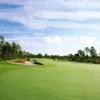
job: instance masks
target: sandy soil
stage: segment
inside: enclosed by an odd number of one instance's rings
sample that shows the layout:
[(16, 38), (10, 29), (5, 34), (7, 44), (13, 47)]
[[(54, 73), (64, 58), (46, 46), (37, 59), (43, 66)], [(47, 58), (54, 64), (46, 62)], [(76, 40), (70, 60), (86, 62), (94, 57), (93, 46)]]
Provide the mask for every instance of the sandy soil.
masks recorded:
[(25, 61), (25, 63), (21, 63), (15, 62), (9, 62), (9, 63), (22, 65), (35, 65), (33, 63), (29, 61)]

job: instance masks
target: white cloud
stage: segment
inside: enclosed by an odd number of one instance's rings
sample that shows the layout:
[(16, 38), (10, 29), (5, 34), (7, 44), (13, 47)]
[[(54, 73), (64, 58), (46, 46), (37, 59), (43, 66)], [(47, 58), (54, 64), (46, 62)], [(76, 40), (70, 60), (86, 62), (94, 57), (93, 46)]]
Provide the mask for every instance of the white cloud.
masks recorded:
[(39, 36), (33, 37), (35, 36), (31, 37), (25, 37), (27, 36), (18, 37), (13, 37), (12, 39), (10, 38), (6, 38), (6, 40), (11, 42), (13, 41), (17, 41), (15, 42), (20, 43), (24, 50), (29, 51), (33, 53), (41, 53), (46, 54), (44, 53), (55, 54), (62, 54), (62, 55), (70, 53), (74, 51), (75, 53), (78, 49), (82, 49), (80, 48), (88, 46), (93, 46), (93, 45), (98, 44), (98, 45), (95, 46), (98, 46), (99, 45), (98, 42), (98, 39), (96, 37), (92, 36), (88, 37), (89, 36), (65, 36), (55, 35), (51, 35), (53, 36), (50, 36), (46, 37), (48, 36), (40, 37)]
[[(86, 1), (82, 0), (70, 0), (67, 1), (63, 0), (57, 0), (53, 1), (49, 0), (45, 0), (45, 2), (42, 2), (42, 0), (25, 0), (23, 3), (23, 0), (15, 0), (11, 3), (15, 2), (14, 3), (23, 5), (23, 8), (19, 9), (21, 10), (10, 11), (4, 12), (0, 11), (0, 19), (10, 20), (11, 21), (15, 21), (20, 23), (27, 27), (31, 28), (32, 29), (44, 29), (50, 26), (56, 28), (56, 27), (61, 28), (66, 28), (63, 21), (61, 23), (57, 21), (57, 22), (50, 21), (46, 21), (49, 19), (58, 20), (65, 20), (66, 23), (67, 21), (68, 20), (79, 21), (83, 21), (93, 19), (100, 19), (100, 12), (98, 11), (90, 11), (85, 8), (86, 7), (84, 6), (93, 8), (94, 6), (99, 8), (100, 2), (93, 0), (94, 1), (84, 0)], [(74, 8), (75, 6), (76, 8), (78, 7), (79, 9), (83, 7), (85, 10), (76, 11), (72, 12), (64, 10), (65, 9), (60, 10), (58, 6), (60, 6), (60, 8), (63, 8), (63, 6), (67, 8), (68, 7)], [(75, 24), (76, 25), (75, 27), (73, 22), (73, 25), (72, 23), (67, 26), (67, 29), (69, 25), (70, 26), (74, 28), (76, 28), (78, 25), (81, 28), (85, 26), (80, 24)], [(10, 0), (1, 0), (0, 2), (10, 2)], [(84, 25), (88, 27), (86, 28), (91, 28), (92, 25), (90, 25)], [(95, 26), (94, 29), (96, 29), (100, 26), (96, 25), (97, 26), (94, 25), (92, 26)], [(43, 18), (40, 20), (38, 20), (38, 18)], [(58, 24), (60, 25), (56, 25), (56, 23)], [(45, 20), (42, 20), (43, 19)]]
[(58, 11), (40, 11), (38, 12), (34, 15), (38, 18), (49, 19), (58, 20), (56, 19), (61, 20), (67, 20), (80, 21), (88, 20), (93, 19), (100, 19), (100, 12), (98, 11), (77, 11), (73, 12), (61, 11), (56, 12)]
[(52, 28), (63, 29), (73, 29), (71, 30), (75, 29), (78, 30), (82, 29), (83, 31), (85, 30), (89, 30), (92, 31), (90, 30), (96, 31), (100, 31), (100, 24), (92, 24), (80, 23), (74, 22), (60, 21), (49, 21), (48, 23), (48, 27)]
[(62, 40), (60, 36), (51, 36), (53, 37), (47, 36), (49, 37), (44, 37), (44, 41), (47, 43), (54, 44), (58, 43), (56, 44), (62, 43)]
[[(89, 9), (89, 10), (93, 9), (91, 10), (95, 9), (99, 9), (100, 7), (100, 1), (98, 0), (44, 0), (44, 3), (43, 0), (13, 0), (12, 3), (15, 3), (24, 5), (29, 7), (34, 6), (32, 8), (36, 9), (34, 10), (40, 9), (45, 10), (43, 9), (50, 10), (59, 10), (64, 9), (62, 10), (70, 8), (71, 9)], [(11, 0), (0, 0), (0, 2), (11, 2)]]
[(89, 36), (61, 36), (57, 35), (59, 36), (55, 35), (57, 36), (52, 36), (44, 37), (45, 42), (48, 44), (49, 43), (53, 45), (58, 44), (59, 45), (60, 44), (64, 44), (68, 43), (71, 44), (75, 43), (83, 45), (83, 44), (86, 45), (91, 45), (91, 46), (97, 42), (96, 37), (92, 36), (88, 37)]
[(96, 10), (100, 9), (100, 1), (98, 0), (59, 0), (60, 3), (63, 8), (65, 8), (69, 9), (67, 8), (71, 9), (84, 10)]
[(96, 40), (96, 37), (92, 37), (82, 36), (79, 38), (79, 40), (81, 44), (85, 44), (86, 46), (86, 44), (91, 45), (95, 44)]
[[(23, 12), (21, 15), (18, 13), (0, 13), (1, 14), (0, 17), (2, 19), (4, 19), (18, 22), (23, 24), (23, 25), (32, 29), (40, 29), (53, 28), (68, 29), (88, 29), (98, 31), (100, 31), (100, 24), (90, 24), (75, 22), (59, 21), (53, 21), (41, 20), (43, 19), (39, 20), (37, 19), (33, 16), (23, 16)], [(100, 19), (100, 13), (98, 12), (99, 13), (95, 12), (86, 12), (82, 13), (84, 12), (72, 13), (67, 16), (66, 14), (68, 13), (62, 13), (61, 11), (61, 14), (56, 12), (54, 13), (53, 11), (53, 14), (48, 12), (49, 13), (45, 15), (47, 16), (45, 16), (41, 14), (41, 18), (42, 17), (46, 19), (61, 19), (66, 18), (75, 20), (79, 21), (77, 20), (85, 20), (93, 18), (97, 18)]]
[[(89, 34), (93, 31), (97, 32), (96, 35), (99, 31), (100, 33), (100, 24), (95, 22), (95, 24), (88, 23), (85, 21), (90, 20), (96, 19), (100, 20), (100, 1), (96, 0), (43, 0), (12, 0), (12, 3), (11, 0), (0, 0), (0, 3), (5, 2), (24, 5), (23, 6), (20, 10), (9, 10), (5, 11), (5, 12), (0, 10), (0, 19), (8, 20), (18, 22), (22, 24), (30, 29), (32, 29), (42, 30), (41, 35), (42, 36), (36, 34), (31, 37), (27, 37), (28, 35), (27, 36), (26, 34), (26, 38), (22, 32), (23, 36), (16, 37), (12, 38), (14, 39), (8, 38), (8, 41), (15, 41), (21, 44), (23, 48), (23, 49), (28, 50), (32, 52), (35, 52), (40, 53), (38, 52), (44, 53), (48, 53), (48, 52), (52, 54), (58, 53), (63, 54), (66, 52), (70, 52), (75, 50), (81, 48), (81, 46), (85, 46), (89, 45), (89, 46), (97, 43), (98, 42), (98, 45), (95, 45), (99, 47), (99, 41), (100, 39), (98, 39), (93, 36), (87, 37), (89, 36), (83, 36), (83, 34), (79, 33), (78, 29), (84, 32), (87, 32), (88, 29), (90, 33)], [(66, 30), (66, 34), (61, 35), (57, 35), (59, 33), (55, 33), (56, 35), (49, 36), (51, 35), (47, 34), (50, 33), (46, 30), (45, 32), (45, 29), (50, 29), (48, 28), (52, 28), (51, 32), (53, 32), (53, 28), (65, 30), (69, 29), (73, 31), (74, 30), (76, 30), (75, 33), (82, 35), (82, 36), (76, 36), (72, 34), (69, 36), (67, 36), (67, 32)]]
[(60, 44), (73, 43), (77, 42), (76, 43), (78, 42), (80, 44), (84, 44), (84, 45), (88, 44), (92, 45), (92, 44), (97, 42), (97, 38), (94, 36), (88, 36), (90, 37), (86, 36), (69, 36), (65, 35), (67, 36), (54, 35), (50, 36), (51, 35), (47, 36), (41, 36), (43, 37), (39, 36), (33, 36), (29, 37), (25, 36), (17, 37), (10, 38), (6, 38), (7, 41), (12, 41), (10, 42), (15, 41), (22, 44), (27, 45), (40, 45), (38, 46), (48, 44), (54, 45), (58, 44), (59, 45)]
[[(21, 10), (15, 11), (14, 10), (12, 11), (4, 12), (0, 11), (0, 19), (3, 19), (18, 22), (29, 28), (34, 29), (45, 29), (50, 27), (51, 28), (71, 29), (84, 29), (97, 30), (98, 32), (100, 25), (98, 24), (83, 24), (72, 22), (67, 22), (67, 20), (79, 21), (83, 21), (93, 19), (100, 19), (100, 12), (98, 11), (88, 11), (87, 9), (80, 11), (69, 12), (63, 9), (64, 10), (59, 10), (58, 5), (62, 8), (62, 4), (67, 5), (69, 5), (65, 7), (67, 8), (68, 7), (80, 7), (80, 8), (85, 6), (88, 5), (87, 7), (91, 7), (92, 8), (92, 5), (96, 6), (97, 8), (99, 4), (100, 6), (100, 2), (93, 0), (94, 1), (84, 0), (76, 0), (78, 1), (73, 0), (69, 1), (71, 0), (66, 1), (64, 0), (57, 0), (53, 1), (49, 0), (45, 0), (45, 2), (42, 2), (42, 0), (25, 0), (25, 2), (22, 1), (24, 0), (15, 0), (12, 2), (23, 5), (23, 8), (19, 9)], [(10, 3), (10, 0), (1, 0), (0, 2), (4, 2), (9, 1)], [(48, 19), (52, 19), (57, 21), (48, 21)], [(41, 20), (37, 19), (40, 18), (41, 18)], [(64, 20), (66, 21), (61, 21)], [(89, 6), (90, 4), (91, 6)], [(35, 5), (35, 9), (34, 7)], [(81, 6), (82, 5), (84, 6)], [(53, 6), (55, 7), (52, 7)], [(49, 9), (46, 9), (47, 8)]]
[(0, 19), (8, 20), (11, 21), (18, 22), (31, 29), (45, 29), (46, 27), (46, 21), (42, 20), (38, 20), (33, 17), (35, 16), (30, 15), (32, 16), (25, 14), (23, 16), (23, 11), (22, 14), (13, 12), (8, 13), (2, 12), (0, 12)]

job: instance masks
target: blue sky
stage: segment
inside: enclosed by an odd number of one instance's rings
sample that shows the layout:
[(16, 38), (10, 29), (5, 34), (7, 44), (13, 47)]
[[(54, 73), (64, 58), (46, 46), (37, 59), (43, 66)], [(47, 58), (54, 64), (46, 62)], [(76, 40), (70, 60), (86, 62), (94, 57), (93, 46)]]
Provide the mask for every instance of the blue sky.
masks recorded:
[(0, 0), (0, 35), (5, 36), (7, 42), (8, 41), (12, 42), (14, 41), (21, 44), (22, 48), (27, 51), (29, 51), (36, 54), (39, 53), (45, 54), (46, 53), (51, 54), (55, 54), (66, 55), (67, 54), (76, 52), (78, 49), (82, 49), (87, 46), (95, 46), (95, 47), (98, 51), (99, 54), (100, 50), (100, 1), (98, 0), (11, 0)]

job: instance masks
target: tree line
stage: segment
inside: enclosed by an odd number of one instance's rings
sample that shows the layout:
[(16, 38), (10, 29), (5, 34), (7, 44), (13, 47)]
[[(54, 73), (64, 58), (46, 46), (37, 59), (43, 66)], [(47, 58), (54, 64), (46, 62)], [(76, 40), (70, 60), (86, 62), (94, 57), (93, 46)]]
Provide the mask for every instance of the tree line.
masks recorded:
[(84, 50), (81, 50), (81, 49), (76, 52), (75, 54), (71, 54), (63, 56), (57, 55), (49, 55), (47, 54), (43, 55), (39, 53), (39, 54), (33, 56), (33, 57), (38, 58), (50, 58), (56, 60), (67, 60), (71, 61), (78, 62), (93, 63), (100, 63), (100, 58), (97, 54), (97, 53), (96, 49), (92, 46), (92, 47), (89, 48), (89, 47), (84, 48)]
[(32, 57), (39, 58), (48, 58), (56, 60), (67, 60), (77, 62), (91, 63), (99, 63), (100, 65), (100, 57), (97, 53), (96, 48), (95, 50), (94, 46), (89, 47), (91, 48), (87, 47), (85, 47), (84, 50), (81, 50), (81, 49), (76, 52), (75, 54), (71, 54), (63, 56), (57, 55), (49, 55), (47, 54), (43, 55), (41, 54), (35, 55)]
[(78, 62), (94, 63), (100, 63), (100, 58), (97, 54), (97, 52), (95, 48), (93, 46), (89, 48), (89, 47), (84, 48), (84, 50), (81, 50), (81, 49), (76, 52), (75, 54), (71, 54), (63, 56), (57, 55), (47, 55), (49, 54), (42, 55), (41, 53), (37, 54), (36, 55), (29, 52), (24, 51), (22, 50), (20, 45), (18, 43), (12, 42), (13, 43), (6, 42), (3, 36), (0, 36), (0, 59), (9, 59), (24, 58), (28, 58), (26, 59), (33, 58), (47, 58), (57, 60), (66, 60)]
[(0, 36), (0, 58), (5, 59), (12, 59), (20, 57), (22, 53), (21, 46), (18, 44), (14, 42), (13, 43), (5, 42), (5, 40), (3, 36)]
[(1, 59), (5, 60), (10, 59), (23, 58), (27, 58), (28, 60), (28, 58), (33, 56), (34, 55), (30, 53), (22, 50), (20, 45), (18, 43), (12, 42), (13, 43), (6, 42), (3, 36), (0, 36), (0, 59), (3, 60)]
[(5, 60), (9, 59), (24, 58), (28, 58), (26, 59), (33, 58), (46, 58), (55, 59), (59, 59), (57, 60), (63, 59), (61, 56), (57, 55), (47, 55), (49, 54), (42, 55), (41, 53), (37, 54), (33, 54), (29, 52), (24, 51), (22, 50), (20, 45), (18, 43), (12, 42), (13, 43), (6, 42), (3, 36), (0, 36), (0, 59), (3, 60), (1, 59)]
[(100, 63), (100, 57), (97, 53), (96, 49), (92, 46), (92, 47), (89, 48), (89, 47), (84, 48), (84, 50), (81, 50), (81, 49), (76, 52), (75, 54), (71, 54), (63, 56), (57, 55), (49, 55), (47, 54), (43, 55), (41, 54), (35, 55), (32, 57), (39, 58), (47, 58), (55, 60), (60, 60), (67, 61), (65, 60), (77, 62), (91, 63)]
[(78, 52), (74, 54), (70, 54), (69, 53), (68, 58), (70, 61), (83, 62), (93, 63), (97, 63), (97, 59), (99, 64), (100, 60), (100, 58), (97, 54), (97, 53), (96, 49), (92, 46), (93, 47), (88, 48), (90, 47), (87, 47), (83, 50), (81, 50), (81, 49), (77, 51)]

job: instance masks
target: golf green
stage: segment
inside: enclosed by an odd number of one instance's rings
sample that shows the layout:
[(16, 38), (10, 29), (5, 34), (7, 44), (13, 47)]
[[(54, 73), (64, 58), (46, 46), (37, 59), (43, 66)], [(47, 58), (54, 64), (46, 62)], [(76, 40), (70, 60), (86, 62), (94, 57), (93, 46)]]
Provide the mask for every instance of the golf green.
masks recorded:
[(0, 100), (100, 100), (100, 65), (90, 64), (84, 64), (71, 62), (63, 61), (56, 61), (48, 59), (37, 59), (45, 65), (34, 65), (30, 66), (26, 65), (22, 65), (10, 64), (5, 61), (0, 62)]

